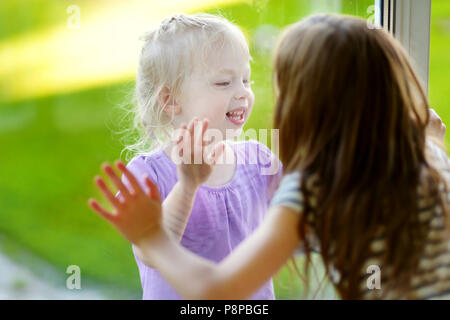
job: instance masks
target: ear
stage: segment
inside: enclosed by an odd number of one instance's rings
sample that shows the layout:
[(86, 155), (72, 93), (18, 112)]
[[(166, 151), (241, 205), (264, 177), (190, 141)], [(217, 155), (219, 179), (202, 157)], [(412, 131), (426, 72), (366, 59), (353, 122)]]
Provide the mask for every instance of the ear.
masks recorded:
[(164, 112), (170, 115), (176, 115), (180, 113), (181, 113), (181, 109), (179, 105), (178, 105), (174, 96), (169, 87), (165, 86), (163, 87), (162, 87), (158, 95), (158, 100), (160, 105), (163, 109)]

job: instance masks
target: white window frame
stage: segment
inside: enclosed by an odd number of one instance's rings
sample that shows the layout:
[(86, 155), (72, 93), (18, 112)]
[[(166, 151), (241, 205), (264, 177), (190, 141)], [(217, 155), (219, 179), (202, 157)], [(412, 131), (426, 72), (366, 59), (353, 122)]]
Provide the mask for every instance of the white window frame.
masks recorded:
[(400, 41), (407, 52), (414, 60), (420, 79), (427, 94), (429, 89), (429, 72), (430, 50), (430, 34), (431, 12), (431, 0), (383, 0), (381, 4), (383, 15), (382, 21), (383, 27), (394, 35), (396, 39)]

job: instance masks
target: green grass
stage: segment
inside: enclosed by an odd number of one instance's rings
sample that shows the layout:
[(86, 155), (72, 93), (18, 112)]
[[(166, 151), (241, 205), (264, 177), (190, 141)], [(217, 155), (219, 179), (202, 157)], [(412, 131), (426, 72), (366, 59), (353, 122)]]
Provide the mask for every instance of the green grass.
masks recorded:
[[(122, 150), (121, 136), (116, 133), (123, 129), (127, 122), (122, 123), (122, 114), (118, 106), (125, 102), (133, 84), (131, 80), (120, 84), (27, 101), (3, 102), (0, 107), (0, 178), (0, 199), (1, 207), (0, 232), (13, 244), (8, 248), (24, 248), (54, 265), (57, 275), (64, 279), (67, 266), (74, 264), (79, 265), (84, 276), (95, 282), (110, 285), (120, 298), (140, 298), (141, 290), (138, 272), (129, 244), (111, 227), (89, 210), (86, 203), (90, 196), (101, 197), (92, 183), (93, 176), (98, 174), (101, 163), (119, 158)], [(295, 21), (312, 11), (311, 1), (270, 1), (260, 0), (251, 5), (238, 5), (221, 9), (220, 13), (238, 23), (249, 37), (253, 56), (252, 73), (256, 103), (252, 115), (245, 128), (270, 128), (272, 120), (273, 99), (271, 81), (271, 52), (260, 50), (257, 43), (251, 40), (262, 24), (271, 24), (275, 30)], [(444, 0), (433, 0), (433, 10), (431, 48), (430, 102), (447, 124), (450, 120), (450, 99), (446, 93), (450, 67), (450, 35), (441, 22), (450, 17), (450, 4)], [(53, 10), (59, 11), (64, 6), (54, 1), (36, 1), (27, 7), (21, 1), (2, 1), (0, 7), (0, 41), (11, 36), (58, 24), (65, 23), (65, 16), (54, 15)], [(291, 290), (288, 270), (284, 267), (279, 274), (279, 281), (275, 281), (277, 298), (286, 299), (301, 297), (304, 292), (303, 284), (295, 279)], [(366, 8), (371, 1), (358, 1), (345, 1), (344, 12), (367, 17)], [(11, 22), (2, 18), (17, 13), (17, 21)], [(10, 256), (21, 250), (4, 249)], [(28, 259), (25, 263), (33, 269), (33, 259)]]
[[(431, 29), (430, 50), (430, 68), (429, 91), (429, 96), (430, 106), (435, 109), (447, 126), (450, 122), (450, 98), (448, 94), (448, 85), (450, 78), (450, 2), (443, 0), (432, 0), (432, 7)], [(446, 134), (446, 146), (450, 147), (450, 135)]]
[(0, 188), (2, 208), (1, 231), (32, 251), (55, 265), (63, 272), (69, 264), (79, 265), (86, 275), (109, 282), (137, 289), (139, 285), (138, 276), (129, 245), (116, 232), (88, 210), (86, 203), (88, 198), (93, 195), (99, 197), (92, 183), (93, 176), (99, 172), (99, 166), (103, 161), (116, 159), (121, 147), (108, 128), (113, 126), (114, 106), (105, 101), (106, 94), (118, 88), (103, 88), (77, 93), (64, 96), (44, 98), (33, 102), (23, 102), (1, 107), (0, 112), (2, 120), (6, 122), (13, 112), (24, 115), (23, 126), (12, 127), (0, 135), (0, 144), (8, 151), (0, 154), (2, 183)]
[(83, 12), (80, 13), (84, 16), (90, 12), (88, 4), (89, 0), (66, 1), (32, 0), (5, 0), (0, 3), (0, 41), (19, 36), (42, 29), (63, 25), (67, 23), (67, 19), (73, 12), (67, 12), (68, 7), (72, 5), (77, 5), (83, 8)]

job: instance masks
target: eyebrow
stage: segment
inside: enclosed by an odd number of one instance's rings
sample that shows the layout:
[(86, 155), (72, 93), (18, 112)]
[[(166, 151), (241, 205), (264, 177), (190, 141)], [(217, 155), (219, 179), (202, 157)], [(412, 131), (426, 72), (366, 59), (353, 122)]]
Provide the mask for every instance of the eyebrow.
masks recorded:
[[(219, 73), (222, 73), (234, 75), (236, 73), (235, 70), (231, 69), (223, 69), (219, 70)], [(246, 72), (250, 73), (251, 71), (251, 69), (250, 68), (246, 68)]]
[(236, 72), (234, 70), (230, 69), (222, 69), (218, 72), (220, 73), (233, 74)]

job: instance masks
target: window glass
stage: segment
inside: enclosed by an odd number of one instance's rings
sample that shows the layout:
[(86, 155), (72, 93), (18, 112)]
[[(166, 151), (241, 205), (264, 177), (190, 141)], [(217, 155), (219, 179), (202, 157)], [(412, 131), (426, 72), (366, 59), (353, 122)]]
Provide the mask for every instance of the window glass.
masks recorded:
[[(444, 0), (433, 0), (431, 10), (431, 25), (430, 48), (430, 64), (429, 87), (429, 95), (430, 107), (436, 110), (448, 128), (450, 123), (450, 98), (448, 85), (450, 81), (450, 19), (450, 1)], [(450, 140), (448, 132), (446, 138), (446, 145), (450, 147)]]
[[(243, 29), (249, 41), (253, 58), (252, 69), (253, 87), (256, 98), (255, 107), (245, 129), (270, 128), (272, 124), (273, 96), (271, 81), (272, 71), (272, 50), (281, 29), (310, 14), (327, 12), (344, 13), (374, 20), (375, 0), (259, 0), (249, 1), (227, 0), (176, 0), (82, 0), (72, 1), (50, 0), (0, 0), (0, 144), (2, 148), (0, 155), (0, 201), (1, 205), (0, 238), (6, 259), (15, 259), (34, 272), (36, 277), (23, 284), (19, 275), (5, 276), (12, 281), (6, 285), (16, 290), (5, 297), (20, 297), (26, 299), (51, 299), (55, 297), (79, 298), (141, 298), (141, 288), (138, 271), (129, 245), (110, 227), (88, 209), (86, 202), (89, 197), (103, 198), (93, 185), (92, 178), (97, 174), (101, 163), (119, 158), (123, 149), (120, 131), (125, 129), (118, 106), (130, 102), (136, 69), (140, 34), (169, 14), (183, 12), (203, 12), (218, 13), (235, 22)], [(436, 53), (432, 61), (432, 102), (441, 109), (446, 107), (445, 88), (437, 86), (445, 83), (443, 61), (447, 61), (449, 22), (435, 13), (449, 8), (446, 0), (434, 0), (435, 9), (433, 23), (433, 48)], [(275, 280), (276, 298), (287, 299), (303, 297), (303, 285), (292, 270), (293, 286), (289, 284), (289, 271), (284, 267)], [(33, 290), (35, 284), (44, 281), (57, 284), (66, 283), (66, 270), (71, 265), (80, 266), (82, 288), (86, 290), (68, 292), (64, 284), (53, 291)], [(324, 295), (329, 298), (333, 293), (330, 288)], [(311, 298), (314, 294), (316, 286), (311, 289)]]

